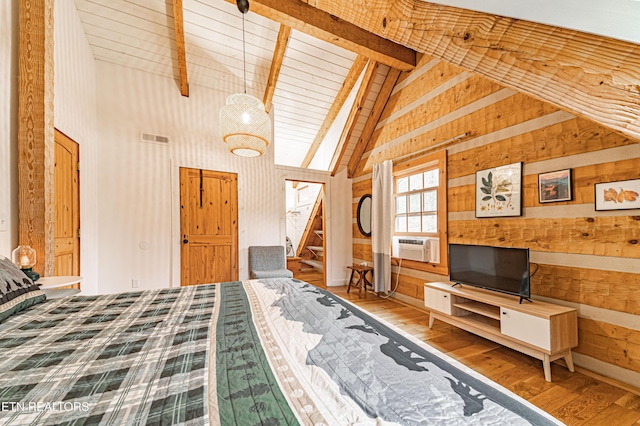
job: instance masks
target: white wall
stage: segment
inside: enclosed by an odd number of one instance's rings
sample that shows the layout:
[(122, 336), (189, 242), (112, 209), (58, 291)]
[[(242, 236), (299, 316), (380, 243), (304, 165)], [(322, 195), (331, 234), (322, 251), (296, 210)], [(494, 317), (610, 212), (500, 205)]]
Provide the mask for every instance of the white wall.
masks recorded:
[[(133, 279), (140, 280), (140, 289), (178, 286), (180, 281), (179, 180), (179, 166), (238, 173), (239, 233), (239, 279), (247, 279), (247, 248), (251, 245), (285, 244), (285, 177), (315, 180), (276, 171), (272, 145), (261, 158), (241, 158), (230, 154), (219, 136), (218, 115), (227, 93), (190, 84), (190, 97), (181, 96), (174, 80), (96, 60), (97, 82), (99, 153), (98, 177), (99, 221), (99, 289), (101, 293), (131, 291)], [(344, 175), (337, 184), (328, 186), (343, 198), (344, 208), (335, 208), (336, 221), (341, 213), (351, 236), (351, 185)], [(351, 253), (351, 241), (336, 238), (333, 244), (345, 246), (335, 251), (342, 256), (339, 275), (346, 275), (346, 252)], [(140, 131), (170, 137), (169, 145), (140, 142)]]
[(54, 4), (54, 119), (55, 127), (79, 144), (80, 166), (80, 224), (81, 228), (80, 257), (80, 270), (84, 279), (81, 285), (83, 294), (98, 294), (98, 256), (97, 161), (96, 87), (94, 59), (73, 0), (56, 0)]
[[(179, 286), (179, 166), (238, 173), (239, 225), (239, 269), (241, 278), (247, 277), (247, 249), (249, 245), (281, 244), (278, 220), (279, 214), (284, 212), (284, 198), (280, 207), (272, 191), (277, 183), (273, 172), (273, 147), (269, 148), (265, 155), (257, 159), (241, 158), (230, 154), (219, 137), (218, 115), (226, 97), (224, 92), (191, 85), (188, 99), (181, 96), (174, 80), (103, 62), (97, 60), (99, 153), (99, 185), (98, 190), (100, 214), (99, 241), (100, 265), (100, 293), (130, 291), (132, 279), (140, 280), (140, 289)], [(170, 145), (165, 145), (140, 142), (140, 131), (170, 137)]]
[[(352, 265), (352, 190), (351, 181), (347, 177), (346, 169), (331, 178), (331, 172), (308, 169), (303, 169), (284, 166), (276, 166), (275, 172), (279, 177), (280, 197), (285, 197), (285, 180), (292, 180), (321, 183), (325, 183), (326, 198), (323, 206), (326, 226), (324, 230), (325, 247), (324, 256), (327, 267), (325, 274), (326, 285), (331, 286), (346, 285), (349, 277), (347, 266)], [(286, 216), (283, 209), (280, 218), (281, 239), (285, 240)]]
[(17, 99), (17, 83), (18, 65), (17, 61), (18, 35), (18, 0), (2, 0), (0, 4), (0, 255), (10, 256), (11, 251), (17, 244)]

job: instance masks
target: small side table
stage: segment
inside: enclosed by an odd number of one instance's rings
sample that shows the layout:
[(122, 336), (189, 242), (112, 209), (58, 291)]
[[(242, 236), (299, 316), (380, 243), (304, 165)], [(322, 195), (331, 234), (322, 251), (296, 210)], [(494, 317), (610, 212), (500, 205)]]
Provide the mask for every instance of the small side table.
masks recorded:
[(39, 279), (36, 283), (40, 285), (40, 288), (50, 300), (74, 295), (79, 293), (81, 289), (71, 288), (60, 288), (63, 287), (70, 286), (76, 284), (78, 284), (82, 281), (83, 277), (79, 276), (52, 276), (48, 277), (44, 277)]
[[(352, 270), (348, 286), (347, 292), (348, 294), (352, 285), (356, 288), (358, 288), (360, 298), (361, 291), (364, 287), (366, 293), (366, 286), (369, 285), (373, 286), (372, 282), (369, 281), (366, 277), (367, 272), (371, 272), (372, 279), (373, 281), (373, 274), (374, 268), (370, 266), (359, 265), (349, 266), (347, 268)], [(356, 272), (358, 273), (357, 282), (353, 285), (353, 279)]]

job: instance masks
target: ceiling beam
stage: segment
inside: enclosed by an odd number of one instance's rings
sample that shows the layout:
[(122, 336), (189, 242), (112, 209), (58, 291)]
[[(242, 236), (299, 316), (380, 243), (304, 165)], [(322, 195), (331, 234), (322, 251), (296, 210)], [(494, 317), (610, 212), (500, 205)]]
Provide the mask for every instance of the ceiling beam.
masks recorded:
[(358, 80), (368, 60), (365, 56), (359, 55), (356, 58), (350, 69), (323, 122), (300, 167), (307, 168), (310, 164), (318, 149), (322, 143), (328, 131), (332, 125), (339, 112), (354, 86)]
[(184, 28), (183, 9), (182, 0), (173, 0), (173, 11), (175, 36), (179, 74), (179, 86), (181, 95), (187, 97), (189, 96), (189, 88), (187, 72), (186, 55)]
[(401, 71), (396, 69), (391, 68), (388, 73), (372, 109), (366, 122), (362, 133), (351, 156), (348, 166), (348, 177), (353, 178), (357, 168), (366, 149), (371, 137), (394, 88)]
[(277, 40), (266, 88), (263, 100), (265, 107), (265, 111), (269, 113), (277, 82), (283, 61), (289, 37), (291, 32), (291, 28), (281, 23)]
[(640, 138), (640, 45), (596, 35), (479, 12), (439, 5), (419, 0), (375, 0), (360, 2), (313, 0), (313, 4), (320, 9), (383, 37), (393, 40), (418, 51), (482, 75), (501, 84), (591, 120), (635, 139)]
[[(416, 67), (416, 51), (381, 37), (298, 0), (251, 0), (251, 11), (297, 30), (379, 62), (403, 70), (410, 70)], [(236, 0), (226, 0), (227, 2), (235, 4)]]
[(376, 76), (380, 65), (376, 62), (370, 61), (365, 73), (361, 84), (356, 95), (351, 109), (338, 143), (331, 163), (329, 169), (333, 171), (330, 175), (335, 176), (341, 163), (355, 127), (362, 110), (363, 106), (367, 99)]

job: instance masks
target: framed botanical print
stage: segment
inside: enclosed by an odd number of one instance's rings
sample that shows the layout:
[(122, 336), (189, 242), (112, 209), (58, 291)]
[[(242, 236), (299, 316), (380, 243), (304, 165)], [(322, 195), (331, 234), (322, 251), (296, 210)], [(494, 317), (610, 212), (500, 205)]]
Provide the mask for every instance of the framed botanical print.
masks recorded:
[(492, 168), (476, 172), (476, 217), (498, 217), (521, 216), (522, 212), (522, 163), (519, 162), (511, 164)]
[(595, 210), (599, 211), (604, 210), (617, 210), (640, 209), (640, 179), (634, 179), (614, 182), (598, 183), (594, 185), (595, 191)]

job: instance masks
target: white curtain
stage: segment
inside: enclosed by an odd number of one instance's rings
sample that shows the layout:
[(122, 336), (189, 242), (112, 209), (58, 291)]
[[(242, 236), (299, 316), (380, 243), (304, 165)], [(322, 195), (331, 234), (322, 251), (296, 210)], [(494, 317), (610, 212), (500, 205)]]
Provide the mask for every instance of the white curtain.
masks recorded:
[(374, 276), (374, 291), (379, 292), (383, 291), (388, 292), (391, 290), (391, 243), (393, 232), (393, 186), (392, 163), (390, 159), (381, 164), (377, 164), (373, 166), (372, 217), (372, 241)]

